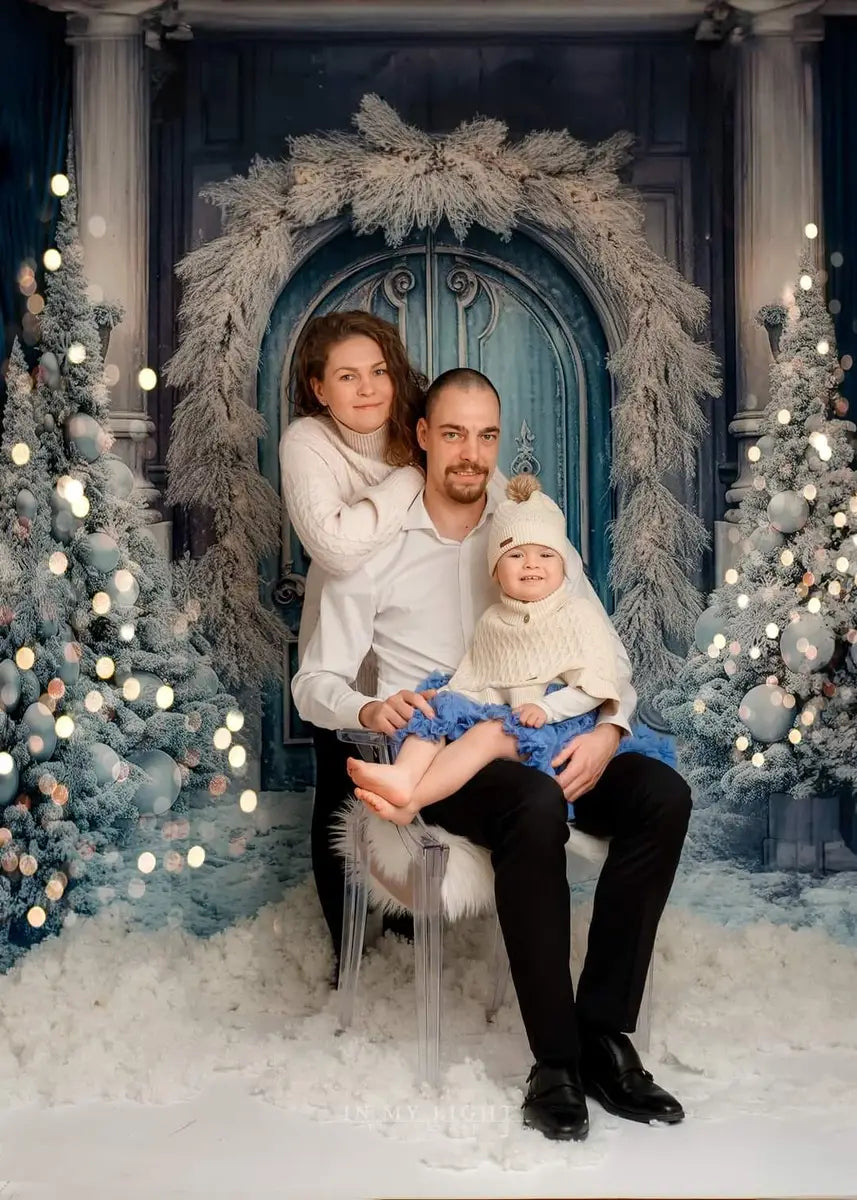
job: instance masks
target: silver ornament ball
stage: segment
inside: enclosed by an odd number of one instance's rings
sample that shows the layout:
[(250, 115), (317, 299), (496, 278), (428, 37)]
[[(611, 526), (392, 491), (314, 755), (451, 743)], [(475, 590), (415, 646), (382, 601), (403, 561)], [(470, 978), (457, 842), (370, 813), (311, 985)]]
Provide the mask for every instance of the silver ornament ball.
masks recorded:
[(0, 711), (13, 709), (19, 704), (21, 693), (21, 675), (15, 662), (10, 659), (0, 661)]
[(159, 749), (151, 749), (132, 756), (129, 761), (143, 770), (148, 777), (141, 782), (135, 794), (134, 801), (140, 813), (162, 814), (170, 808), (177, 798), (181, 787), (181, 775), (177, 764), (169, 755)]
[(751, 548), (763, 554), (773, 553), (781, 548), (785, 542), (785, 536), (770, 525), (756, 529), (749, 538)]
[(711, 605), (699, 616), (695, 624), (694, 637), (696, 645), (701, 653), (705, 653), (712, 644), (715, 635), (724, 633), (724, 622), (722, 614), (716, 605)]
[(104, 461), (107, 488), (114, 496), (120, 499), (126, 499), (132, 492), (134, 485), (134, 477), (131, 470), (123, 460), (111, 455), (106, 455)]
[(788, 534), (794, 533), (802, 528), (809, 516), (809, 507), (807, 502), (801, 494), (794, 491), (787, 490), (776, 494), (771, 499), (767, 508), (768, 519), (773, 527), (781, 533)]
[(98, 785), (102, 786), (117, 781), (121, 765), (121, 760), (118, 754), (107, 744), (100, 742), (94, 742), (89, 748), (93, 767)]
[(778, 685), (760, 684), (748, 691), (741, 701), (738, 712), (739, 717), (756, 741), (767, 743), (772, 743), (782, 740), (794, 723), (795, 707), (786, 707), (784, 703), (787, 693)]
[(5, 773), (0, 773), (0, 804), (8, 804), (18, 795), (19, 774), (17, 766), (12, 762), (11, 769)]
[(35, 495), (28, 488), (23, 488), (17, 493), (16, 505), (17, 516), (32, 520), (36, 517), (37, 504)]
[(77, 413), (67, 419), (64, 426), (67, 441), (70, 448), (86, 461), (90, 463), (94, 462), (101, 455), (105, 442), (105, 432), (99, 423), (94, 418), (87, 414)]
[(57, 741), (54, 716), (44, 703), (37, 701), (28, 706), (24, 713), (22, 720), (27, 730), (28, 748), (32, 758), (36, 761), (46, 761), (50, 759), (56, 747)]
[(821, 670), (827, 666), (833, 656), (835, 648), (835, 638), (823, 619), (817, 614), (805, 613), (785, 628), (780, 639), (780, 652), (783, 660), (790, 669), (797, 672), (811, 672)]
[(118, 546), (114, 539), (108, 534), (102, 531), (97, 531), (84, 536), (80, 546), (80, 553), (85, 562), (99, 571), (105, 573), (112, 571), (118, 566), (120, 555)]

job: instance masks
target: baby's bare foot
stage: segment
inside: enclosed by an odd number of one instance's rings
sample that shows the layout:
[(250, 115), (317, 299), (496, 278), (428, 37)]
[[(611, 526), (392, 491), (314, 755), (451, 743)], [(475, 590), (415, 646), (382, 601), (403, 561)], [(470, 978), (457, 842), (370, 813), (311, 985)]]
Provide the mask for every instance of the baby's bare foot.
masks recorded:
[(407, 772), (394, 764), (377, 764), (358, 759), (349, 758), (347, 763), (349, 776), (357, 786), (380, 797), (395, 806), (404, 807), (410, 802), (414, 784)]
[(411, 823), (416, 815), (417, 809), (410, 804), (403, 806), (398, 806), (391, 803), (383, 797), (371, 791), (359, 787), (355, 789), (355, 796), (380, 818), (402, 825)]

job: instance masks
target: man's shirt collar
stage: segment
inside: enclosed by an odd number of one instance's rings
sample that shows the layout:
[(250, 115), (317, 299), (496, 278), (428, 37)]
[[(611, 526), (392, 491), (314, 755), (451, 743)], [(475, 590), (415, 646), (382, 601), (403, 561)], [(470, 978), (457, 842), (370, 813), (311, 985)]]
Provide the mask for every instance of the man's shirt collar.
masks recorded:
[[(436, 536), (440, 537), (426, 509), (424, 501), (424, 492), (420, 492), (410, 506), (403, 522), (403, 531), (420, 529), (432, 531)], [(487, 501), (479, 521), (473, 529), (478, 529), (482, 526), (489, 516), (493, 515), (497, 505), (503, 494), (501, 486), (496, 484), (493, 479), (489, 483), (487, 490)]]

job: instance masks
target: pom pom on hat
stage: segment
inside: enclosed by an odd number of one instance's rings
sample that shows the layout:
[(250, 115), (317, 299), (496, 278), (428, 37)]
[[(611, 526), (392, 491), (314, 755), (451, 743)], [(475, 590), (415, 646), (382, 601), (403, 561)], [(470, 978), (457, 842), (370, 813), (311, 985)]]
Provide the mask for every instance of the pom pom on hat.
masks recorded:
[(507, 485), (506, 492), (508, 499), (499, 504), (494, 514), (489, 538), (488, 557), (489, 571), (493, 574), (499, 558), (509, 550), (522, 545), (542, 545), (554, 550), (566, 561), (569, 547), (565, 518), (558, 506), (542, 492), (540, 483), (534, 475), (528, 473), (512, 476)]
[(507, 484), (506, 493), (507, 498), (518, 503), (526, 502), (535, 492), (541, 491), (541, 484), (536, 476), (530, 473), (521, 473), (510, 478)]

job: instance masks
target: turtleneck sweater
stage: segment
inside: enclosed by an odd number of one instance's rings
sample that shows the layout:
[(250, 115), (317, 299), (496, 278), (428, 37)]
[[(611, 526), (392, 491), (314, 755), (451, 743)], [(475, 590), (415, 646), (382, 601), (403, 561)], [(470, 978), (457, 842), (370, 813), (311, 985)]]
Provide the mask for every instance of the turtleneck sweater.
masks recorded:
[(282, 492), (290, 520), (311, 561), (304, 599), (298, 649), (300, 658), (318, 620), (321, 590), (325, 577), (346, 575), (360, 568), (373, 554), (389, 544), (399, 531), (410, 505), (425, 484), (422, 472), (417, 467), (393, 468), (384, 459), (387, 442), (386, 425), (368, 434), (357, 433), (328, 414), (299, 418), (290, 423), (281, 440), (279, 450)]

